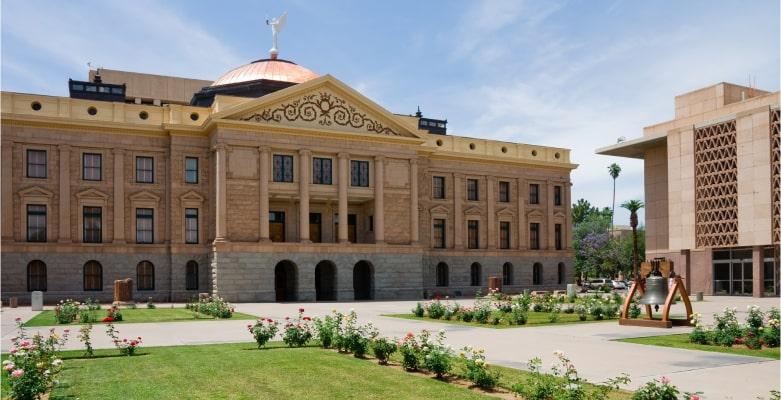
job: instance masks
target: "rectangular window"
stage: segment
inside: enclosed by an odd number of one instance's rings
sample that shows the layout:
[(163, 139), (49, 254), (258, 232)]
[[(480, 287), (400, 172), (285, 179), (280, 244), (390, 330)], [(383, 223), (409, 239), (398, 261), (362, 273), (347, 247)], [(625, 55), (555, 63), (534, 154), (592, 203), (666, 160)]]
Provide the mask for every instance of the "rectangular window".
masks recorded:
[(529, 189), (529, 204), (539, 204), (539, 184), (530, 184)]
[(85, 207), (83, 209), (83, 243), (102, 243), (102, 207)]
[(535, 250), (540, 250), (540, 223), (530, 223), (530, 249)]
[(102, 154), (87, 153), (82, 154), (83, 173), (82, 176), (83, 180), (96, 181), (100, 181), (102, 178)]
[(475, 220), (468, 220), (468, 249), (479, 249), (479, 221)]
[(294, 182), (294, 177), (293, 156), (289, 155), (273, 155), (273, 182)]
[(151, 157), (147, 157), (138, 156), (136, 159), (136, 183), (154, 183), (154, 159)]
[(198, 230), (199, 232), (198, 219), (198, 208), (185, 208), (185, 243), (190, 244), (197, 244), (199, 241), (199, 237)]
[(44, 150), (27, 150), (27, 178), (47, 178), (47, 152)]
[(557, 206), (561, 206), (562, 204), (562, 187), (560, 186), (554, 186), (554, 205)]
[(369, 161), (361, 161), (351, 160), (351, 186), (360, 187), (369, 187)]
[(446, 226), (445, 219), (434, 219), (433, 226), (433, 246), (436, 248), (446, 248), (446, 235), (445, 230)]
[(190, 183), (197, 184), (199, 180), (199, 174), (198, 169), (199, 159), (195, 157), (185, 157), (185, 183)]
[(286, 234), (285, 229), (285, 213), (280, 211), (269, 211), (270, 233), (270, 240), (273, 242), (284, 242)]
[(432, 184), (432, 198), (437, 199), (445, 199), (445, 177), (439, 176), (434, 176)]
[(153, 230), (154, 224), (153, 218), (154, 210), (150, 208), (138, 208), (136, 211), (136, 243), (143, 244), (149, 244), (153, 243), (154, 237)]
[(368, 217), (368, 231), (373, 232), (374, 230), (374, 219), (372, 215), (371, 215), (369, 216)]
[(478, 180), (474, 179), (467, 179), (467, 199), (471, 201), (478, 201), (479, 197)]
[(317, 184), (332, 185), (332, 160), (329, 158), (322, 158), (314, 157), (312, 161), (313, 165), (313, 183)]
[(27, 242), (46, 242), (47, 240), (46, 230), (47, 218), (47, 210), (46, 205), (37, 205), (29, 204), (27, 207)]
[(509, 249), (510, 247), (511, 224), (507, 221), (500, 221), (500, 249)]
[(555, 224), (555, 249), (558, 250), (562, 250), (563, 246), (562, 228), (562, 224)]
[(510, 202), (510, 183), (501, 181), (499, 183), (499, 201), (502, 202)]

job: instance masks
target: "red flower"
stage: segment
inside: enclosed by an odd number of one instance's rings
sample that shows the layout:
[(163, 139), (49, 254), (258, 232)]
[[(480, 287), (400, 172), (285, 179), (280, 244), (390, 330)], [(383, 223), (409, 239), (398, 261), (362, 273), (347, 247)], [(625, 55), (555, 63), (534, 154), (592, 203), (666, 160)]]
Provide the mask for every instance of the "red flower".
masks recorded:
[(304, 312), (304, 308), (299, 308), (298, 311), (299, 313), (303, 313)]
[(307, 321), (311, 321), (311, 318), (307, 316), (306, 316), (302, 318), (304, 319), (302, 320)]
[(111, 316), (108, 316), (104, 318), (103, 317), (102, 322), (106, 323), (115, 321), (113, 320), (115, 319)]

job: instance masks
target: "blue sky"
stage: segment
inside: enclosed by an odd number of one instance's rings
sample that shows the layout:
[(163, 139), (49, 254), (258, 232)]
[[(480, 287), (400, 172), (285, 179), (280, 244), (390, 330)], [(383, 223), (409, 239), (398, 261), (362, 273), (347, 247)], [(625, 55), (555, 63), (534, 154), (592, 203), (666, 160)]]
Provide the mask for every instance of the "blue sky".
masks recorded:
[[(330, 73), (395, 113), (413, 113), (419, 104), (426, 116), (447, 118), (451, 134), (573, 148), (572, 159), (581, 166), (573, 173), (573, 200), (582, 197), (601, 207), (610, 205), (612, 185), (605, 166), (616, 161), (625, 169), (618, 182), (617, 201), (643, 197), (641, 161), (593, 155), (594, 148), (614, 143), (619, 136), (634, 137), (642, 135), (642, 127), (673, 118), (673, 96), (722, 81), (746, 84), (750, 74), (760, 89), (779, 90), (779, 2), (774, 0), (732, 1), (365, 1), (67, 1), (6, 0), (2, 2), (2, 90), (67, 96), (67, 78), (86, 78), (88, 61), (107, 68), (213, 80), (236, 66), (267, 56), (271, 35), (263, 20), (288, 10), (289, 20), (279, 39), (280, 57), (290, 59), (321, 74)], [(625, 223), (628, 214), (619, 211), (616, 223)]]

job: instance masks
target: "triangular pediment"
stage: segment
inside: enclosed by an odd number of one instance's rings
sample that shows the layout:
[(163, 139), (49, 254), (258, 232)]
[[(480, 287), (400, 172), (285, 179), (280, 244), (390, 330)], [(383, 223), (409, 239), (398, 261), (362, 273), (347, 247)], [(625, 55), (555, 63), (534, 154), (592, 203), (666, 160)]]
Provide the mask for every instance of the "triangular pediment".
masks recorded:
[(151, 201), (158, 202), (160, 199), (160, 197), (148, 191), (142, 191), (134, 194), (130, 196), (130, 199), (134, 201)]
[(473, 206), (464, 210), (464, 214), (467, 215), (481, 215), (482, 213), (481, 209), (479, 207)]
[(531, 218), (532, 217), (538, 218), (542, 218), (546, 215), (544, 213), (539, 210), (533, 210), (527, 213), (527, 217)]
[(258, 124), (290, 128), (313, 129), (372, 135), (380, 135), (397, 137), (418, 138), (416, 127), (389, 112), (363, 95), (331, 76), (326, 75), (316, 79), (289, 87), (230, 108), (213, 115), (212, 119), (222, 119), (249, 122)]
[(566, 214), (560, 211), (555, 211), (553, 215), (556, 218), (566, 218)]
[(190, 201), (203, 202), (204, 198), (204, 197), (194, 191), (189, 191), (180, 196), (180, 200), (183, 201)]
[(430, 209), (430, 214), (447, 214), (449, 213), (449, 209), (445, 206), (441, 205), (438, 205)]
[(52, 198), (54, 193), (50, 191), (39, 186), (34, 186), (23, 190), (19, 191), (19, 196), (24, 197), (41, 197)]
[(497, 215), (502, 216), (513, 216), (516, 214), (508, 208), (506, 207), (504, 207), (496, 212)]
[(94, 199), (105, 200), (110, 196), (96, 189), (91, 188), (82, 191), (76, 194), (76, 197), (80, 199)]

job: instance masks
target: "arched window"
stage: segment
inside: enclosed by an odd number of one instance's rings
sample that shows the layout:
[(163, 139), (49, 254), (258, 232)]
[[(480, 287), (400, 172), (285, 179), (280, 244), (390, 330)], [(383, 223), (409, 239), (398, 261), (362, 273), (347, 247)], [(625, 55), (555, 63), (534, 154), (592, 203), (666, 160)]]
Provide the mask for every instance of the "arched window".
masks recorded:
[(511, 263), (507, 262), (503, 264), (502, 271), (502, 276), (503, 284), (504, 286), (508, 286), (513, 284), (513, 266)]
[(151, 262), (147, 261), (141, 261), (137, 266), (137, 290), (154, 290), (154, 266)]
[(470, 275), (471, 277), (471, 286), (480, 286), (481, 284), (481, 265), (476, 262), (471, 265)]
[(533, 264), (533, 285), (538, 285), (542, 284), (542, 269), (543, 267), (541, 263), (538, 262)]
[(562, 284), (565, 283), (565, 278), (566, 280), (565, 274), (566, 270), (565, 265), (563, 262), (559, 262), (561, 263), (558, 263), (558, 284)]
[(198, 290), (199, 277), (198, 272), (198, 263), (193, 260), (189, 260), (186, 265), (186, 290)]
[(83, 268), (83, 283), (84, 291), (102, 291), (103, 287), (102, 274), (102, 267), (100, 263), (94, 260), (86, 262)]
[(436, 285), (440, 287), (445, 287), (449, 285), (448, 269), (449, 269), (447, 264), (441, 261), (436, 267)]
[(40, 291), (44, 292), (47, 291), (47, 273), (46, 264), (39, 260), (33, 260), (27, 264), (27, 290), (31, 292), (34, 291)]

